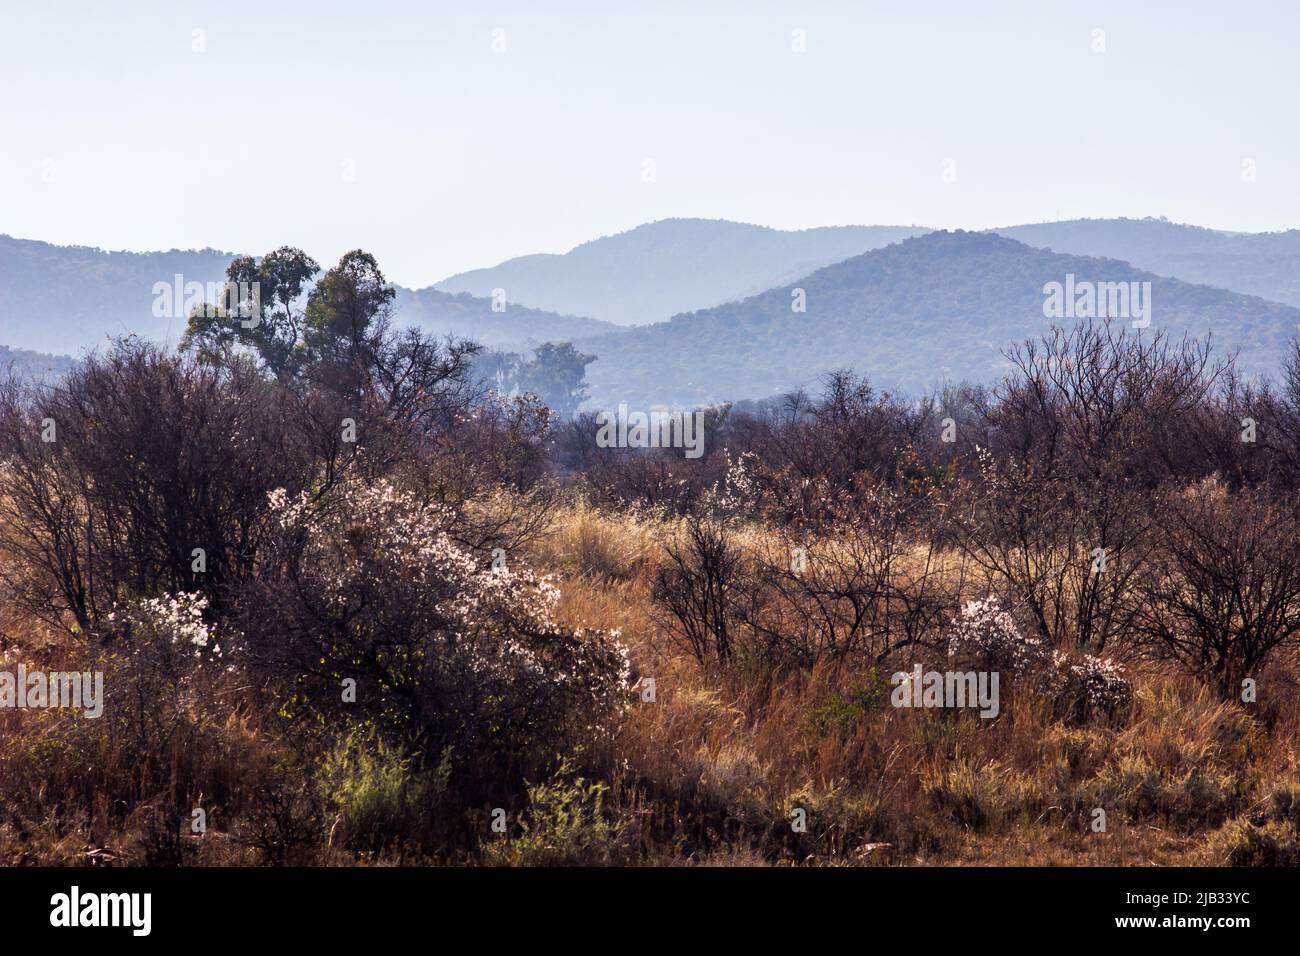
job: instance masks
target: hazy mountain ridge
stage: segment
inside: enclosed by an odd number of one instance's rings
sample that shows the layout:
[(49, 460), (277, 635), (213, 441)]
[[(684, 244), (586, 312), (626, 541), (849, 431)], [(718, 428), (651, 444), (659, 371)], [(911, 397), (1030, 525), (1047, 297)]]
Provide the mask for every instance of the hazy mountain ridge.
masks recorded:
[[(587, 370), (594, 403), (695, 403), (771, 396), (835, 368), (853, 366), (887, 387), (916, 393), (945, 378), (987, 381), (1002, 368), (1001, 350), (1019, 339), (1044, 332), (1050, 323), (1042, 314), (1042, 285), (1073, 272), (1082, 280), (1154, 282), (1155, 327), (1201, 335), (1211, 327), (1218, 345), (1241, 349), (1246, 374), (1271, 374), (1297, 323), (1297, 309), (1221, 288), (1256, 286), (1300, 302), (1291, 256), (1300, 264), (1300, 231), (1239, 235), (1154, 220), (1121, 219), (1032, 224), (985, 232), (929, 233), (821, 266), (785, 253), (725, 279), (737, 288), (764, 270), (785, 269), (779, 280), (710, 309), (693, 306), (659, 324), (626, 329), (600, 320), (527, 307), (507, 288), (505, 311), (493, 312), (491, 299), (432, 288), (397, 290), (396, 319), (432, 332), (472, 338), (492, 348), (519, 352), (546, 341), (571, 341), (599, 358)], [(184, 329), (183, 320), (152, 317), (153, 284), (181, 274), (186, 281), (219, 282), (233, 254), (210, 249), (151, 253), (118, 253), (0, 236), (0, 345), (41, 353), (20, 363), (43, 369), (128, 331), (175, 345)], [(637, 277), (626, 263), (607, 273), (603, 293), (636, 302), (637, 289), (654, 288), (667, 263), (680, 272), (690, 260), (703, 264), (683, 287), (660, 290), (684, 300), (718, 284), (715, 264), (733, 259), (755, 237), (813, 236), (822, 254), (842, 241), (862, 242), (865, 228), (879, 241), (894, 227), (839, 227), (795, 233), (711, 220), (667, 220), (578, 247), (620, 260), (628, 254), (627, 236), (644, 252)], [(1114, 248), (1136, 264), (1063, 253), (1063, 249)], [(807, 290), (807, 313), (790, 312), (792, 288)], [(718, 244), (716, 255), (691, 258), (710, 235)], [(1164, 278), (1149, 262), (1160, 262), (1179, 278)], [(558, 257), (525, 257), (552, 265)], [(1180, 280), (1204, 275), (1203, 285)]]
[[(0, 345), (55, 356), (75, 356), (87, 349), (104, 346), (111, 337), (130, 334), (176, 346), (185, 330), (185, 318), (153, 316), (154, 284), (160, 281), (172, 286), (178, 273), (184, 282), (224, 282), (228, 264), (238, 254), (211, 249), (156, 252), (115, 252), (87, 246), (64, 246), (0, 235)], [(558, 315), (509, 303), (504, 313), (493, 313), (490, 300), (447, 294), (433, 289), (411, 290), (398, 287), (396, 322), (418, 325), (433, 333), (470, 337), (492, 347), (517, 346), (598, 334), (615, 326), (594, 320)]]
[(1087, 219), (1024, 225), (988, 230), (1030, 245), (1062, 253), (1120, 259), (1142, 269), (1194, 283), (1255, 295), (1274, 301), (1300, 306), (1300, 229), (1268, 233), (1234, 233), (1156, 219)]
[(597, 335), (616, 330), (618, 326), (599, 320), (555, 313), (507, 302), (503, 311), (494, 313), (491, 300), (472, 296), (466, 293), (452, 294), (431, 287), (419, 290), (409, 290), (398, 287), (396, 310), (397, 322), (417, 325), (434, 334), (452, 334), (473, 339), (483, 345), (495, 348), (526, 348), (550, 341), (555, 342)]
[(724, 220), (665, 219), (583, 243), (565, 254), (537, 254), (511, 259), (493, 267), (461, 273), (434, 284), (439, 290), (489, 296), (496, 287), (505, 290), (508, 299), (551, 311), (595, 317), (618, 324), (642, 324), (666, 320), (674, 315), (741, 299), (841, 260), (929, 230), (922, 227), (884, 226), (835, 226), (793, 231)]
[[(1045, 318), (1043, 284), (1074, 274), (1080, 282), (1152, 282), (1153, 322), (1147, 334), (1162, 329), (1176, 337), (1212, 335), (1218, 349), (1240, 349), (1243, 370), (1251, 375), (1275, 373), (1286, 344), (1300, 326), (1300, 310), (1283, 304), (1151, 274), (1119, 261), (1059, 254), (1034, 248), (996, 234), (961, 232), (930, 233), (826, 267), (802, 279), (739, 302), (674, 317), (671, 322), (578, 341), (578, 347), (599, 357), (587, 371), (593, 404), (693, 404), (768, 396), (815, 380), (827, 371), (851, 366), (883, 387), (916, 395), (942, 380), (991, 381), (1006, 369), (1005, 347), (1074, 320)], [(807, 312), (792, 312), (792, 295), (795, 288), (805, 289)]]
[(152, 312), (154, 282), (172, 283), (179, 272), (188, 281), (223, 281), (226, 268), (234, 254), (211, 249), (156, 252), (114, 252), (86, 246), (63, 246), (0, 235), (0, 344), (47, 353), (71, 355), (104, 344), (110, 336), (132, 333), (175, 345), (185, 328), (184, 319), (156, 318)]
[(46, 354), (22, 349), (12, 349), (6, 346), (0, 345), (0, 379), (7, 379), (11, 374), (21, 380), (46, 380), (60, 376), (73, 367), (75, 361), (67, 356)]
[[(847, 258), (929, 232), (925, 227), (845, 226), (792, 231), (724, 220), (679, 218), (662, 220), (583, 243), (565, 254), (534, 254), (508, 260), (496, 266), (461, 273), (435, 284), (434, 289), (488, 296), (497, 288), (505, 290), (508, 300), (551, 311), (599, 318), (619, 324), (646, 324), (752, 297)], [(985, 230), (1055, 252), (1121, 260), (1157, 274), (1300, 306), (1300, 230), (1271, 233), (1234, 233), (1154, 219), (1119, 218), (1037, 223)]]

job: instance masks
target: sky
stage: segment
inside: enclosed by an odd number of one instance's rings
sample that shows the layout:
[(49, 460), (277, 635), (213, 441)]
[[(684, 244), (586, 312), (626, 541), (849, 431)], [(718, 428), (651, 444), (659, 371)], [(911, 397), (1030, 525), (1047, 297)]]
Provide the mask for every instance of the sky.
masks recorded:
[(1277, 2), (816, 2), (625, 0), (422, 2), (79, 2), (0, 0), (0, 233), (57, 243), (135, 250), (206, 247), (258, 254), (285, 244), (299, 246), (326, 264), (357, 246), (375, 254), (390, 280), (413, 287), (525, 253), (564, 251), (584, 241), (667, 217), (723, 218), (791, 229), (850, 223), (979, 228), (1076, 217), (1156, 216), (1223, 229), (1257, 231), (1300, 228), (1300, 3)]

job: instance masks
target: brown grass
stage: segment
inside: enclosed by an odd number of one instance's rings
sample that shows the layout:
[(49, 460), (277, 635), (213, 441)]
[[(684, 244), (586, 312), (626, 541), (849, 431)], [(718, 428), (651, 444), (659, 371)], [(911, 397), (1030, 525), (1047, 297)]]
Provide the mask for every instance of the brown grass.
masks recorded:
[[(1300, 712), (1293, 699), (1254, 709), (1219, 700), (1189, 676), (1154, 664), (1135, 672), (1133, 706), (1109, 723), (1073, 727), (1054, 721), (1040, 697), (1011, 687), (998, 720), (889, 707), (887, 676), (853, 668), (781, 672), (743, 663), (724, 670), (705, 668), (664, 637), (651, 610), (649, 593), (663, 535), (675, 533), (673, 523), (608, 515), (579, 503), (562, 512), (527, 558), (558, 577), (562, 593), (558, 614), (564, 623), (619, 629), (639, 675), (655, 677), (656, 701), (634, 703), (623, 727), (601, 752), (580, 755), (587, 775), (605, 787), (601, 812), (610, 824), (597, 849), (581, 844), (591, 861), (691, 865), (825, 864), (830, 865), (1040, 865), (1295, 864), (1300, 858)], [(269, 779), (289, 786), (312, 775), (274, 718), (244, 704), (238, 675), (224, 675), (190, 694), (168, 740), (129, 740), (92, 721), (55, 713), (0, 713), (0, 863), (75, 864), (106, 846), (123, 862), (156, 863), (150, 820), (168, 803), (202, 797), (217, 807), (206, 836), (184, 836), (183, 863), (216, 865), (262, 861), (248, 830)], [(409, 846), (367, 855), (337, 847), (326, 831), (308, 851), (310, 862), (417, 862), (438, 856)], [(6, 636), (28, 658), (52, 653), (68, 642), (0, 608)], [(1091, 830), (1094, 808), (1106, 810), (1106, 832)], [(798, 809), (806, 814), (808, 832), (794, 832), (790, 822)], [(314, 779), (327, 804), (332, 781)], [(497, 857), (527, 864), (523, 850)]]

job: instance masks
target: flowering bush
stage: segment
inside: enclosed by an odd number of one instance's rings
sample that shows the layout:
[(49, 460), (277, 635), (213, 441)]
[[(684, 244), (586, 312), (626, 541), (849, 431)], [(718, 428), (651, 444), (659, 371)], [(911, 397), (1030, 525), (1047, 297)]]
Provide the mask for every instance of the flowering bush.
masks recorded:
[(206, 653), (219, 658), (221, 650), (212, 632), (202, 619), (208, 605), (207, 599), (200, 593), (179, 592), (155, 598), (140, 599), (116, 609), (107, 616), (110, 631), (128, 638), (137, 644), (141, 638), (160, 640), (171, 649), (193, 652), (196, 656)]
[(1048, 652), (1040, 639), (1023, 636), (1010, 613), (1004, 609), (996, 598), (990, 597), (982, 601), (971, 601), (964, 606), (948, 634), (948, 652), (958, 668), (1016, 673), (1037, 668), (1048, 660)]
[(1077, 660), (1047, 647), (1041, 639), (1022, 636), (1010, 613), (991, 597), (985, 600), (966, 603), (948, 635), (948, 647), (951, 660), (958, 669), (997, 671), (1010, 674), (1036, 674), (1035, 683), (1050, 697), (1057, 718), (1083, 723), (1095, 717), (1115, 715), (1131, 701), (1131, 688), (1119, 665), (1110, 660), (1085, 654)]
[(1123, 675), (1121, 666), (1109, 659), (1084, 654), (1079, 660), (1073, 660), (1059, 651), (1052, 654), (1052, 670), (1048, 683), (1058, 716), (1083, 723), (1094, 717), (1110, 717), (1127, 707), (1132, 699), (1131, 685)]
[(609, 727), (626, 698), (630, 664), (614, 633), (565, 629), (552, 618), (559, 591), (546, 579), (496, 562), (488, 569), (448, 537), (450, 513), (382, 481), (370, 485), (350, 480), (319, 499), (272, 494), (271, 507), (283, 537), (260, 584), (246, 605), (248, 648), (255, 660), (269, 663), (293, 693), (303, 691), (311, 709), (371, 720), (395, 733), (429, 761), (449, 759), (452, 770), (475, 774), (495, 785)]

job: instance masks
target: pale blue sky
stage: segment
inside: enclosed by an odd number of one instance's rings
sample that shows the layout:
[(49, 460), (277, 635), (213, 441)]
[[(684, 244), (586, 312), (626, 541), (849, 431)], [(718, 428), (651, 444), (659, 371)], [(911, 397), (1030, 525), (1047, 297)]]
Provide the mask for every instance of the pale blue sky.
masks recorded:
[[(24, 238), (130, 249), (209, 246), (259, 253), (282, 244), (300, 245), (325, 262), (358, 245), (375, 253), (391, 279), (413, 287), (526, 252), (565, 250), (581, 241), (671, 215), (725, 218), (791, 228), (853, 222), (976, 228), (1077, 216), (1156, 215), (1227, 229), (1266, 230), (1300, 227), (1300, 5), (1293, 1), (1220, 3), (722, 2), (177, 2), (0, 2), (0, 231)], [(806, 30), (806, 53), (791, 51), (795, 29)], [(1105, 30), (1105, 53), (1093, 53), (1093, 30)], [(206, 53), (192, 52), (195, 29), (205, 31)], [(656, 182), (642, 181), (645, 159), (655, 160)], [(944, 160), (955, 160), (956, 182), (943, 182)], [(1241, 180), (1246, 159), (1255, 161), (1256, 183)], [(494, 30), (504, 30), (505, 53), (493, 53)]]

